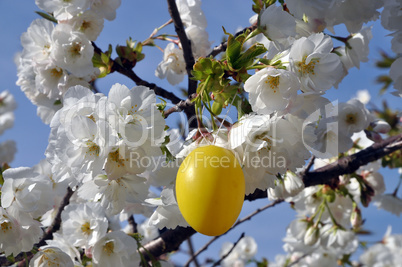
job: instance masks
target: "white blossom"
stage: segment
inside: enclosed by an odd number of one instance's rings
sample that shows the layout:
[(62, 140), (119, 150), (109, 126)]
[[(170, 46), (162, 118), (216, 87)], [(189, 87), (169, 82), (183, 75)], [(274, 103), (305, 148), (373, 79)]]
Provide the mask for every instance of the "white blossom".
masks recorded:
[(121, 0), (91, 0), (91, 10), (93, 10), (101, 16), (110, 21), (115, 19), (116, 15), (116, 11), (117, 9), (121, 4)]
[(229, 140), (230, 148), (234, 150), (237, 154), (237, 158), (242, 166), (245, 177), (246, 185), (246, 194), (253, 193), (256, 188), (265, 189), (269, 187), (274, 187), (274, 182), (278, 173), (284, 174), (287, 169), (295, 171), (297, 167), (304, 165), (304, 160), (308, 158), (309, 154), (303, 145), (299, 133), (301, 125), (299, 121), (294, 117), (289, 116), (285, 118), (265, 115), (251, 115), (244, 116), (232, 128), (229, 134)]
[(401, 30), (402, 28), (402, 21), (401, 14), (402, 14), (400, 9), (401, 1), (399, 0), (385, 0), (384, 3), (384, 9), (382, 10), (381, 17), (381, 23), (384, 28), (389, 30), (392, 31)]
[(0, 164), (3, 163), (9, 163), (13, 161), (14, 159), (15, 154), (17, 151), (16, 145), (15, 141), (11, 140), (8, 140), (1, 143), (0, 144)]
[(157, 227), (149, 224), (149, 218), (142, 223), (137, 226), (138, 230), (138, 233), (141, 234), (142, 238), (141, 242), (144, 244), (145, 244), (159, 236), (159, 231)]
[(69, 242), (67, 240), (63, 235), (56, 232), (57, 233), (53, 233), (53, 239), (44, 241), (48, 244), (40, 248), (54, 247), (58, 248), (70, 256), (70, 258), (74, 260), (76, 259), (80, 261), (80, 254), (77, 248), (75, 247)]
[(169, 43), (164, 50), (164, 54), (163, 61), (159, 63), (158, 68), (154, 71), (156, 76), (161, 79), (167, 78), (168, 82), (172, 85), (175, 85), (179, 83), (183, 80), (186, 73), (186, 65), (184, 60), (183, 51), (180, 49), (175, 47), (174, 43)]
[(174, 195), (173, 186), (175, 185), (169, 185), (162, 190), (160, 198), (156, 199), (147, 199), (146, 202), (153, 205), (158, 206), (154, 212), (149, 219), (150, 225), (156, 226), (160, 229), (166, 228), (173, 229), (177, 227), (177, 226), (181, 226), (185, 227), (189, 226), (182, 215), (180, 211)]
[(203, 28), (195, 25), (188, 26), (185, 30), (187, 36), (191, 42), (192, 53), (193, 53), (195, 59), (197, 59), (201, 57), (206, 57), (211, 51), (211, 45), (212, 43), (208, 40), (209, 36), (207, 31)]
[(40, 224), (29, 215), (25, 213), (20, 212), (18, 215), (18, 219), (16, 218), (5, 209), (2, 207), (0, 207), (0, 223), (1, 227), (0, 244), (0, 251), (4, 251), (6, 255), (17, 254), (22, 251), (26, 252), (31, 250), (34, 244), (38, 242), (43, 233), (40, 227)]
[(345, 152), (352, 147), (353, 143), (351, 136), (353, 134), (343, 131), (338, 120), (338, 107), (331, 104), (328, 104), (323, 107), (313, 112), (311, 115), (307, 117), (303, 123), (303, 142), (314, 155), (319, 158), (330, 158), (336, 156), (340, 153)]
[(107, 233), (104, 237), (97, 241), (93, 248), (92, 252), (93, 266), (95, 267), (100, 266), (104, 267), (127, 266), (133, 266), (138, 265), (140, 261), (140, 257), (137, 251), (137, 244), (134, 238), (131, 237), (121, 231), (114, 231)]
[(14, 123), (15, 117), (13, 112), (7, 112), (5, 113), (0, 115), (0, 135), (2, 135), (3, 134), (5, 130), (12, 128), (14, 125)]
[(369, 47), (369, 43), (373, 36), (372, 37), (371, 27), (364, 27), (361, 31), (355, 34), (352, 34), (351, 38), (347, 40), (347, 44), (342, 51), (338, 51), (342, 54), (341, 58), (340, 58), (346, 69), (350, 69), (352, 67), (356, 67), (360, 70), (360, 62), (368, 62)]
[(104, 25), (104, 21), (102, 17), (99, 17), (98, 13), (97, 13), (92, 10), (88, 10), (83, 13), (65, 22), (66, 23), (71, 25), (74, 31), (78, 31), (84, 33), (87, 38), (91, 41), (96, 41), (97, 38), (100, 34), (103, 29)]
[(75, 76), (85, 78), (90, 80), (96, 77), (99, 71), (98, 69), (93, 67), (92, 58), (94, 54), (94, 49), (90, 41), (82, 32), (74, 31), (70, 25), (66, 24), (58, 24), (53, 31), (52, 37), (54, 44), (50, 56), (56, 65), (67, 70)]
[(207, 22), (204, 14), (201, 8), (202, 1), (198, 0), (176, 0), (176, 4), (182, 21), (185, 26), (185, 27), (189, 27), (192, 25), (194, 25), (205, 29), (207, 26)]
[(358, 241), (353, 231), (344, 230), (336, 226), (332, 226), (329, 224), (322, 226), (321, 232), (321, 236), (320, 241), (322, 246), (327, 249), (338, 255), (353, 253), (357, 249), (358, 245)]
[(60, 0), (35, 0), (36, 5), (43, 10), (47, 12), (52, 13), (57, 20), (63, 20), (70, 19), (75, 16), (82, 12), (88, 8), (91, 0), (72, 0), (68, 1)]
[[(141, 147), (147, 156), (156, 156), (161, 154), (159, 147), (164, 140), (165, 132), (164, 133), (165, 122), (160, 111), (156, 107), (156, 96), (154, 91), (144, 86), (136, 86), (129, 90), (125, 85), (116, 84), (109, 90), (108, 100), (112, 107), (111, 112), (114, 121), (109, 120), (112, 126), (123, 139), (126, 144), (131, 147)], [(128, 153), (123, 157), (127, 158), (131, 155)]]
[(24, 48), (21, 56), (23, 59), (27, 59), (32, 60), (37, 63), (48, 61), (50, 54), (53, 48), (53, 44), (52, 33), (54, 29), (54, 24), (46, 19), (35, 19), (28, 28), (26, 33), (25, 31), (21, 36), (21, 44)]
[(249, 100), (253, 111), (262, 114), (270, 114), (276, 111), (281, 111), (288, 107), (290, 101), (294, 101), (300, 86), (300, 84), (295, 74), (289, 71), (281, 69), (276, 69), (272, 67), (268, 67), (257, 72), (245, 81), (244, 90), (249, 93)]
[(75, 247), (88, 248), (92, 246), (101, 238), (105, 235), (108, 227), (108, 221), (99, 205), (94, 203), (83, 204), (71, 204), (65, 207), (61, 216), (62, 222), (61, 227), (64, 238)]
[(346, 103), (340, 103), (338, 106), (338, 117), (339, 129), (349, 135), (353, 133), (359, 132), (367, 128), (371, 122), (372, 118), (369, 112), (365, 107), (359, 100), (355, 99), (351, 99)]
[(366, 105), (370, 102), (371, 96), (368, 90), (366, 89), (362, 90), (358, 90), (356, 94), (356, 97), (355, 98), (359, 100), (359, 101), (365, 105)]
[(383, 194), (385, 195), (380, 195), (375, 197), (374, 200), (374, 205), (379, 209), (383, 209), (392, 213), (398, 216), (402, 213), (402, 199), (398, 198), (398, 197), (391, 194)]
[(289, 57), (290, 57), (291, 69), (299, 78), (301, 82), (301, 87), (303, 92), (315, 92), (326, 91), (339, 82), (342, 77), (343, 73), (341, 62), (338, 56), (331, 52), (333, 48), (333, 44), (330, 37), (321, 33), (311, 35), (307, 38), (303, 37), (295, 41), (291, 47)]
[(356, 33), (360, 31), (364, 23), (377, 20), (380, 14), (377, 10), (383, 6), (383, 0), (345, 0), (343, 1), (335, 1), (335, 5), (333, 8), (329, 8), (329, 12), (325, 19), (329, 27), (330, 25), (333, 32), (332, 26), (340, 24), (345, 24), (347, 30), (351, 33)]
[(29, 267), (45, 267), (54, 265), (62, 267), (73, 267), (74, 265), (73, 261), (72, 260), (68, 254), (67, 254), (59, 248), (55, 247), (47, 247), (37, 252), (34, 256), (30, 261), (29, 263)]
[(399, 57), (392, 63), (389, 74), (391, 78), (393, 81), (393, 87), (397, 90), (396, 95), (402, 96), (402, 74), (400, 70), (402, 69), (402, 57)]
[(37, 218), (52, 208), (53, 204), (54, 193), (52, 190), (52, 182), (46, 177), (34, 172), (32, 168), (24, 167), (19, 167), (17, 168), (12, 168), (8, 169), (3, 172), (4, 183), (2, 187), (1, 202), (3, 208), (13, 208), (14, 212), (13, 214), (18, 220), (21, 213), (30, 213), (33, 218)]
[(0, 92), (0, 114), (2, 114), (13, 111), (16, 109), (17, 105), (13, 95), (7, 90)]
[(381, 266), (399, 266), (402, 260), (402, 234), (395, 234), (391, 235), (391, 230), (389, 226), (386, 234), (381, 242), (369, 247), (359, 258), (360, 262), (366, 266), (370, 267)]
[(235, 267), (243, 266), (256, 255), (257, 251), (257, 244), (253, 237), (249, 236), (245, 236), (240, 239), (234, 248), (234, 244), (230, 242), (225, 242), (222, 246), (220, 252), (220, 256), (221, 258), (227, 255), (232, 248), (233, 249), (230, 253), (220, 264), (225, 267), (237, 266)]
[(105, 209), (108, 215), (114, 215), (120, 213), (126, 205), (127, 202), (132, 203), (140, 203), (144, 201), (148, 195), (148, 190), (149, 186), (146, 182), (146, 179), (135, 175), (127, 175), (112, 179), (111, 179), (106, 175), (98, 175), (92, 180), (86, 182), (78, 189), (78, 194), (81, 198), (91, 200), (100, 201), (100, 205)]
[(296, 22), (294, 17), (287, 12), (283, 10), (282, 6), (270, 5), (267, 9), (263, 10), (259, 18), (259, 25), (263, 30), (268, 39), (273, 41), (276, 47), (281, 49), (285, 48), (288, 42), (288, 38), (296, 36)]

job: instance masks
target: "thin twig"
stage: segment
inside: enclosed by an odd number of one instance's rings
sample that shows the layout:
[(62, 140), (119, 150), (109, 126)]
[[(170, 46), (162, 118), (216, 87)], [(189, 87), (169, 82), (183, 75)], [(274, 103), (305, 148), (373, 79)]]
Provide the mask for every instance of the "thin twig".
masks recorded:
[(164, 117), (166, 118), (173, 113), (177, 112), (181, 112), (182, 110), (186, 110), (194, 106), (193, 102), (190, 101), (197, 96), (194, 94), (185, 100), (180, 101), (179, 103), (172, 107), (164, 111)]
[[(190, 236), (187, 240), (188, 245), (189, 249), (190, 256), (193, 256), (194, 254), (194, 249), (193, 244)], [(197, 259), (195, 257), (194, 262), (195, 266), (197, 267), (201, 266), (200, 265)]]
[(212, 265), (212, 267), (219, 266), (224, 259), (227, 258), (234, 249), (236, 246), (245, 235), (245, 233), (243, 232), (236, 242), (233, 245), (229, 251), (216, 262)]
[(277, 200), (263, 207), (258, 209), (252, 213), (236, 222), (227, 232), (219, 236), (215, 236), (200, 249), (188, 260), (184, 266), (189, 266), (190, 263), (201, 253), (207, 249), (214, 242), (222, 236), (226, 234), (236, 227), (244, 222), (249, 220), (254, 216), (269, 208), (273, 207), (278, 204), (283, 202), (284, 200), (280, 199), (282, 200)]
[(316, 157), (314, 155), (312, 156), (311, 157), (308, 163), (305, 167), (302, 172), (304, 173), (304, 174), (309, 172), (314, 163)]
[(128, 224), (132, 227), (131, 228), (132, 233), (138, 233), (137, 224), (135, 220), (133, 215), (132, 215), (128, 218), (127, 222), (128, 220)]

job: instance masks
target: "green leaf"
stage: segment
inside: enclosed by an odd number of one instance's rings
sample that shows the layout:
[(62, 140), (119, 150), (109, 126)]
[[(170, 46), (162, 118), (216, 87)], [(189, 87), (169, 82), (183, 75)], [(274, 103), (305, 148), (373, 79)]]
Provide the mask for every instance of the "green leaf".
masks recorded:
[(237, 40), (237, 38), (234, 38), (234, 36), (230, 34), (225, 32), (225, 33), (229, 35), (229, 37), (227, 43), (226, 56), (229, 66), (232, 66), (232, 63), (235, 62), (240, 55), (242, 48), (242, 43)]
[(261, 54), (266, 52), (267, 50), (264, 45), (259, 43), (255, 43), (238, 58), (233, 65), (235, 69), (239, 69), (243, 67), (248, 67), (254, 61), (255, 57), (256, 57)]
[(36, 13), (45, 19), (46, 19), (57, 24), (58, 22), (51, 14), (38, 11), (35, 11), (35, 13)]

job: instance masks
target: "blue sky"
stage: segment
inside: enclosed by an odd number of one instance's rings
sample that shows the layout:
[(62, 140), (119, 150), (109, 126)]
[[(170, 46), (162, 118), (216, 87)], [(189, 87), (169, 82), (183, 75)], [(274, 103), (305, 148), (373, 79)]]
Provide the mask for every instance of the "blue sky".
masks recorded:
[[(34, 11), (39, 10), (35, 5), (33, 0), (0, 0), (0, 34), (1, 38), (0, 47), (0, 90), (9, 90), (14, 96), (18, 104), (18, 108), (15, 112), (16, 117), (15, 126), (0, 137), (0, 141), (11, 139), (16, 140), (18, 151), (12, 165), (13, 167), (24, 166), (32, 166), (38, 163), (44, 156), (49, 133), (49, 127), (43, 124), (36, 114), (36, 109), (15, 84), (17, 79), (15, 66), (13, 60), (15, 53), (21, 51), (20, 36), (27, 28), (34, 19), (38, 18)], [(122, 0), (122, 5), (117, 11), (117, 17), (115, 21), (105, 21), (104, 30), (96, 42), (99, 47), (105, 50), (110, 42), (114, 46), (118, 44), (124, 45), (127, 38), (131, 37), (135, 40), (145, 40), (155, 28), (166, 22), (169, 18), (166, 1), (136, 1)], [(217, 258), (221, 244), (225, 241), (235, 242), (242, 232), (255, 237), (259, 246), (257, 258), (267, 257), (273, 261), (276, 254), (283, 253), (281, 240), (285, 235), (285, 231), (288, 224), (294, 217), (294, 212), (289, 209), (288, 204), (282, 204), (278, 207), (271, 209), (257, 216), (234, 231), (218, 240), (201, 258), (210, 257)], [(367, 89), (371, 92), (374, 105), (380, 106), (383, 99), (388, 99), (391, 106), (400, 107), (400, 100), (387, 94), (383, 97), (378, 96), (379, 87), (375, 82), (375, 78), (381, 72), (374, 67), (375, 60), (380, 58), (379, 51), (383, 50), (390, 53), (390, 38), (385, 35), (390, 34), (382, 29), (378, 21), (374, 24), (373, 31), (374, 37), (370, 45), (369, 63), (361, 63), (361, 70), (353, 69), (340, 85), (338, 90), (331, 89), (326, 96), (331, 100), (346, 101), (356, 94), (356, 90)], [(222, 26), (229, 32), (233, 33), (240, 27), (248, 26), (248, 18), (254, 14), (251, 10), (251, 1), (238, 0), (224, 1), (204, 0), (203, 9), (208, 21), (208, 30), (211, 40), (217, 45), (223, 37)], [(367, 219), (366, 228), (374, 231), (374, 235), (362, 238), (366, 240), (380, 240), (385, 231), (388, 224), (393, 225), (393, 233), (402, 233), (402, 226), (400, 218), (383, 211), (377, 211), (375, 207), (362, 210)], [(178, 87), (172, 87), (165, 81), (161, 80), (154, 76), (155, 68), (162, 58), (162, 52), (155, 48), (145, 48), (146, 59), (136, 66), (135, 70), (140, 77), (170, 90), (175, 90), (179, 96)], [(118, 82), (127, 85), (130, 89), (135, 83), (120, 75), (114, 74), (97, 83), (101, 92), (107, 93), (111, 85)], [(251, 202), (245, 202), (241, 217), (266, 204), (267, 199)], [(384, 174), (390, 193), (397, 182), (396, 173), (387, 171)], [(208, 236), (194, 235), (196, 249), (209, 240)], [(182, 253), (178, 253), (176, 260), (183, 261)], [(337, 34), (346, 36), (341, 26)], [(172, 33), (174, 27), (170, 26), (166, 30)], [(159, 43), (161, 47), (165, 47), (166, 43)], [(186, 86), (185, 82), (179, 86)]]

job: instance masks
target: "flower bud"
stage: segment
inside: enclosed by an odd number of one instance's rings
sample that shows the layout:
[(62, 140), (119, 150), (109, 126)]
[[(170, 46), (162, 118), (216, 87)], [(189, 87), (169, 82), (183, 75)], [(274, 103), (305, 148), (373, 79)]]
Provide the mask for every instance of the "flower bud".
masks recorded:
[(391, 130), (391, 126), (386, 122), (381, 120), (377, 120), (373, 122), (372, 121), (372, 126), (374, 131), (378, 133), (386, 134), (387, 133)]
[(304, 239), (304, 243), (309, 246), (313, 246), (318, 241), (320, 234), (319, 228), (317, 226), (313, 226), (309, 228), (308, 228), (305, 234)]
[(354, 206), (350, 219), (350, 221), (353, 228), (354, 229), (356, 230), (360, 228), (363, 222), (362, 218), (361, 211), (355, 203), (354, 202)]

